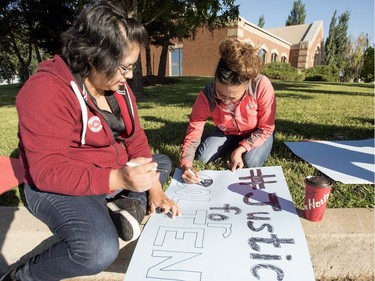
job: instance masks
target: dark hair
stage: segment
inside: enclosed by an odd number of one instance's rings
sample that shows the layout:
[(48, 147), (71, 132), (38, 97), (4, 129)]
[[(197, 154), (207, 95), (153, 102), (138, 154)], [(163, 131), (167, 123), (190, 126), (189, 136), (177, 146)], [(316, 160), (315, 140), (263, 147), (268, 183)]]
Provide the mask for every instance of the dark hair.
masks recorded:
[(215, 80), (216, 80), (223, 84), (239, 85), (256, 77), (259, 73), (262, 65), (262, 61), (258, 54), (258, 49), (254, 48), (250, 44), (242, 42), (237, 39), (227, 39), (220, 44), (219, 51), (220, 58), (215, 74)]
[(84, 77), (88, 75), (91, 67), (95, 67), (97, 71), (103, 73), (109, 78), (113, 76), (120, 62), (131, 47), (135, 44), (143, 47), (147, 42), (147, 33), (143, 25), (134, 19), (125, 17), (125, 11), (110, 1), (102, 1), (83, 9), (73, 26), (62, 35), (62, 57), (67, 64), (74, 73), (78, 73)]

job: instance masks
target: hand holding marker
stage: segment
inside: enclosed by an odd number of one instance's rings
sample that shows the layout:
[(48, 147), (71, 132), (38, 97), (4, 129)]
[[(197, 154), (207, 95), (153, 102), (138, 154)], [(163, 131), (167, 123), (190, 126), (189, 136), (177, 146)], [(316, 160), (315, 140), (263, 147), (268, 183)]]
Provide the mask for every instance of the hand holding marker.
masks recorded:
[(213, 182), (213, 180), (211, 179), (205, 179), (201, 180), (189, 167), (188, 169), (189, 173), (194, 176), (198, 178), (199, 180), (199, 184), (205, 187), (206, 187), (210, 186)]
[[(163, 207), (156, 206), (155, 212), (160, 213), (162, 212), (169, 216), (173, 219), (176, 215), (180, 217), (181, 215), (180, 211), (177, 205), (174, 201), (167, 198), (163, 200), (163, 205), (166, 201), (170, 206), (171, 203), (177, 207), (177, 212), (175, 212), (171, 206), (169, 207), (169, 211), (165, 212)], [(140, 165), (140, 164), (134, 162), (130, 162), (130, 161), (126, 163), (126, 166), (131, 167), (136, 167)], [(159, 172), (167, 172), (168, 174), (168, 170), (157, 167), (154, 170), (154, 171)], [(152, 216), (152, 213), (151, 214)]]
[[(134, 162), (130, 162), (130, 161), (126, 163), (126, 166), (133, 167), (139, 166), (140, 164)], [(168, 172), (167, 170), (159, 168), (158, 166), (155, 171), (158, 172)]]
[(199, 176), (194, 173), (189, 167), (188, 169), (187, 169), (189, 173), (193, 176), (198, 178), (199, 180), (200, 182), (200, 180)]

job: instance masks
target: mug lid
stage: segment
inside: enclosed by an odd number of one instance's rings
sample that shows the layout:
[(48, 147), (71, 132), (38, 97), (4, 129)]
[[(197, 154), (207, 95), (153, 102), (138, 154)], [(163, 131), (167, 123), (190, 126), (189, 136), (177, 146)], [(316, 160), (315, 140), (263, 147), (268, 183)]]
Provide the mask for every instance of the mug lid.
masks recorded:
[(306, 183), (312, 186), (323, 187), (327, 187), (332, 185), (333, 183), (332, 181), (327, 178), (323, 176), (307, 176), (305, 179), (305, 183)]

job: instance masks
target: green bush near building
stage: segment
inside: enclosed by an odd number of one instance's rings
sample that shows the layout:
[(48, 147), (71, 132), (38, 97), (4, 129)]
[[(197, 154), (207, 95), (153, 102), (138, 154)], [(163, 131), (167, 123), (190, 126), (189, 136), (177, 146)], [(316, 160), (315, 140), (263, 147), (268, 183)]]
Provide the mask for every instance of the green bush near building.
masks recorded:
[(262, 69), (262, 73), (271, 79), (281, 80), (288, 81), (299, 80), (303, 80), (304, 77), (302, 73), (299, 73), (297, 69), (293, 67), (288, 63), (276, 62), (271, 62), (273, 63), (265, 64)]
[(320, 66), (315, 66), (311, 68), (304, 70), (305, 80), (306, 81), (316, 81), (333, 82), (337, 82), (339, 79), (339, 70), (335, 67), (331, 66), (319, 65)]
[(263, 66), (262, 73), (271, 79), (287, 81), (303, 81), (301, 80), (310, 81), (333, 82), (337, 82), (339, 79), (339, 71), (336, 67), (321, 65), (317, 66), (301, 71), (299, 71), (288, 63), (276, 62), (272, 62)]

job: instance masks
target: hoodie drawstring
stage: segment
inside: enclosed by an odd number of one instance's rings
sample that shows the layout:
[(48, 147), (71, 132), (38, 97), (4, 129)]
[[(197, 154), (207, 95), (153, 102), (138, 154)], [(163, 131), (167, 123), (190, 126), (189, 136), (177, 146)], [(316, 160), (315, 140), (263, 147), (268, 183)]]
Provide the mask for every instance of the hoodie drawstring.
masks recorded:
[(81, 137), (81, 144), (84, 145), (85, 143), (85, 138), (87, 130), (88, 116), (88, 112), (85, 101), (77, 85), (74, 81), (70, 81), (71, 86), (79, 102), (81, 108), (83, 127)]

